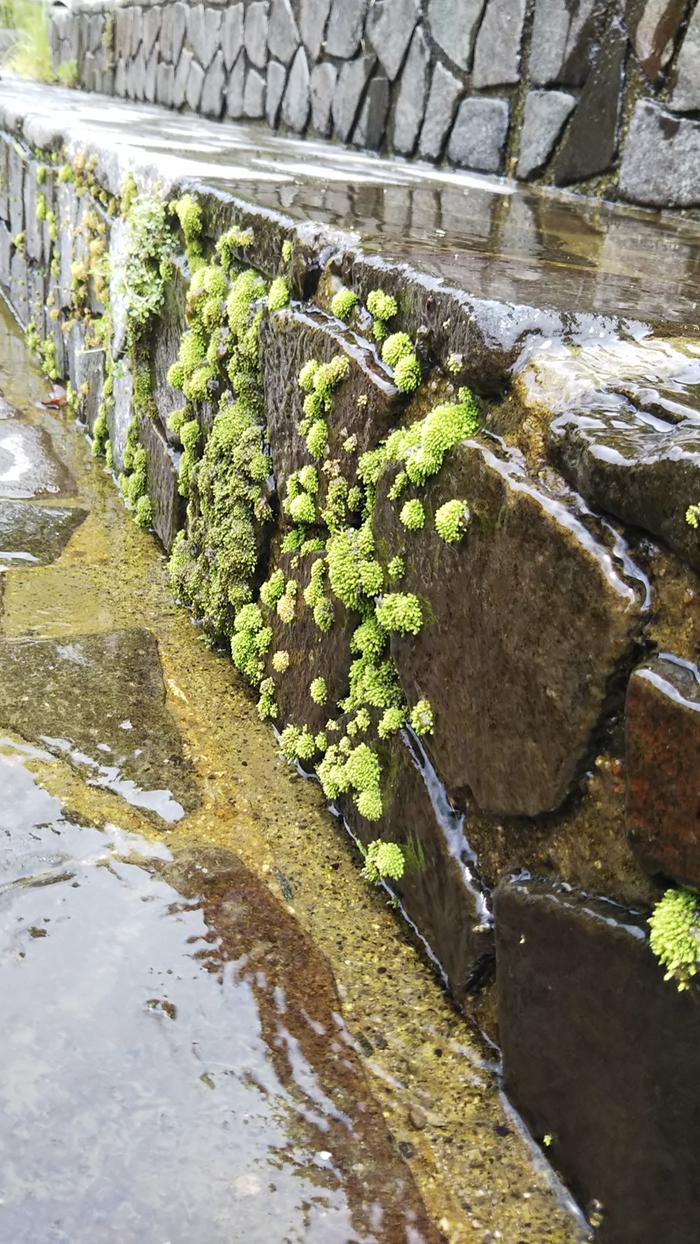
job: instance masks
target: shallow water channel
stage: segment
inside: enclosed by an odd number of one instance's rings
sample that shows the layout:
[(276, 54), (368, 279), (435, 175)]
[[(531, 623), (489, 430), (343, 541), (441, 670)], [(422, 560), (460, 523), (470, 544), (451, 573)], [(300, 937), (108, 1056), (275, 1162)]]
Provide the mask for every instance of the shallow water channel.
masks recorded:
[(497, 1058), (451, 1007), (433, 970), (379, 893), (360, 879), (354, 847), (324, 808), (319, 790), (286, 767), (227, 659), (211, 650), (168, 592), (163, 558), (153, 539), (132, 524), (106, 471), (92, 462), (85, 438), (61, 413), (41, 407), (49, 388), (31, 365), (15, 324), (3, 308), (0, 324), (0, 719), (0, 1244), (201, 1244), (306, 1241), (496, 1241), (520, 1244), (581, 1240), (586, 1234), (500, 1094)]

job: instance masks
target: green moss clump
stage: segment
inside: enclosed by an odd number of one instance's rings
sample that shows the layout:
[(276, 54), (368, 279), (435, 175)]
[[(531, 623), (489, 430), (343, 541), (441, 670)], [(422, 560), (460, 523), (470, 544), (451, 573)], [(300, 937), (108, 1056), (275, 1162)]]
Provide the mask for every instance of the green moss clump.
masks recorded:
[(397, 332), (386, 338), (382, 347), (381, 355), (384, 362), (391, 367), (395, 367), (402, 358), (414, 356), (415, 352), (414, 347), (410, 337), (404, 332)]
[(358, 297), (352, 290), (345, 288), (338, 291), (333, 297), (331, 301), (331, 308), (332, 314), (343, 321), (348, 321), (353, 310), (358, 302)]
[(432, 733), (434, 726), (434, 719), (431, 705), (428, 700), (422, 699), (414, 707), (411, 712), (409, 720), (410, 724), (414, 731), (419, 736)]
[(386, 337), (387, 333), (386, 325), (387, 321), (395, 317), (398, 311), (398, 306), (395, 298), (380, 289), (373, 289), (367, 296), (367, 308), (374, 321), (373, 332), (376, 340), (381, 341)]
[(126, 220), (126, 248), (121, 285), (125, 306), (128, 342), (133, 346), (145, 330), (152, 317), (159, 313), (163, 304), (166, 277), (173, 247), (172, 238), (168, 227), (166, 206), (157, 195), (145, 194), (132, 198)]
[(403, 526), (412, 531), (420, 530), (424, 527), (425, 521), (425, 511), (422, 502), (418, 499), (412, 499), (404, 504), (400, 513), (400, 520)]
[(394, 370), (394, 382), (399, 391), (409, 393), (414, 391), (419, 387), (422, 377), (420, 365), (416, 356), (412, 354), (399, 359)]
[(216, 252), (220, 258), (224, 270), (230, 273), (234, 268), (237, 258), (237, 253), (240, 249), (244, 251), (253, 244), (254, 236), (252, 229), (242, 229), (238, 226), (234, 225), (220, 237), (216, 244)]
[(696, 504), (690, 505), (686, 511), (685, 517), (687, 524), (696, 529), (700, 529), (700, 503)]
[(381, 784), (381, 767), (375, 752), (364, 741), (353, 748), (349, 740), (331, 745), (316, 770), (326, 797), (335, 800), (340, 794), (351, 793), (359, 813), (370, 821), (379, 820), (382, 814)]
[(378, 733), (380, 738), (384, 739), (397, 732), (402, 729), (405, 719), (404, 713), (401, 708), (391, 707), (384, 711), (378, 723)]
[(277, 277), (272, 282), (268, 294), (267, 303), (269, 310), (274, 312), (283, 308), (290, 302), (290, 292), (286, 280), (282, 277)]
[(269, 627), (265, 626), (260, 610), (256, 605), (249, 603), (241, 608), (235, 616), (231, 641), (231, 653), (236, 668), (254, 685), (260, 685), (264, 670), (264, 658), (272, 642), (272, 633)]
[(411, 634), (415, 635), (420, 632), (423, 622), (422, 611), (420, 602), (414, 594), (390, 593), (385, 595), (376, 607), (376, 617), (379, 625), (388, 631), (392, 631), (402, 634)]
[(327, 686), (325, 680), (321, 677), (317, 677), (311, 681), (309, 688), (309, 694), (314, 703), (322, 706), (327, 702), (328, 696)]
[(36, 174), (36, 180), (38, 185), (43, 185), (46, 181), (48, 173), (48, 168), (45, 164), (41, 164), (37, 167)]
[(285, 589), (285, 577), (282, 568), (277, 568), (260, 588), (260, 599), (264, 606), (269, 609), (273, 609), (283, 594)]
[(384, 879), (399, 880), (403, 877), (405, 870), (405, 859), (402, 849), (398, 844), (377, 839), (371, 842), (364, 851), (364, 865), (362, 871), (363, 876), (372, 884), (378, 884)]
[(186, 193), (170, 205), (170, 210), (177, 218), (181, 228), (189, 258), (193, 253), (196, 259), (201, 255), (200, 239), (202, 230), (202, 213), (200, 204), (190, 193)]
[(46, 196), (43, 192), (39, 192), (36, 197), (36, 203), (35, 214), (37, 222), (42, 222), (46, 220), (47, 212), (47, 200)]
[(676, 980), (679, 991), (686, 990), (697, 973), (698, 963), (700, 956), (700, 895), (688, 889), (669, 889), (657, 904), (649, 919), (650, 935), (650, 948), (665, 970), (665, 980)]
[(435, 527), (438, 534), (446, 543), (454, 543), (460, 540), (467, 531), (470, 520), (470, 511), (465, 501), (454, 499), (443, 504), (435, 513)]
[(290, 724), (281, 733), (279, 740), (280, 752), (291, 762), (300, 761), (307, 762), (311, 761), (317, 753), (316, 739), (306, 727), (300, 727)]
[(394, 556), (389, 562), (387, 568), (387, 573), (390, 579), (396, 581), (403, 577), (405, 573), (405, 564), (403, 559), (399, 556)]
[(271, 662), (274, 671), (280, 674), (286, 672), (289, 667), (290, 661), (289, 651), (284, 650), (278, 650), (273, 654)]
[(260, 684), (260, 694), (257, 706), (258, 713), (261, 720), (275, 719), (278, 715), (278, 706), (275, 697), (275, 686), (273, 678), (264, 678)]
[(147, 529), (153, 527), (154, 517), (154, 509), (152, 499), (147, 495), (143, 495), (137, 500), (134, 510), (134, 514), (135, 520), (140, 527)]

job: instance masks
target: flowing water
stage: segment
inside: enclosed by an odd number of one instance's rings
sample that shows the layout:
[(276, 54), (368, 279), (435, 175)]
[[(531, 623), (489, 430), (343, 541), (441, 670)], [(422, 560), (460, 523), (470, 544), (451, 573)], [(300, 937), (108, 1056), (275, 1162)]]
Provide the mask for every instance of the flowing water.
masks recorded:
[(353, 846), (323, 807), (319, 791), (284, 765), (226, 657), (211, 651), (168, 591), (163, 559), (152, 538), (132, 524), (106, 471), (91, 461), (85, 438), (60, 412), (41, 407), (49, 388), (29, 363), (19, 332), (5, 311), (0, 320), (0, 736), (0, 1244), (188, 1244), (440, 1240), (538, 1244), (580, 1240), (586, 1234), (501, 1096), (496, 1058), (451, 1008), (438, 980), (378, 891), (361, 881)]

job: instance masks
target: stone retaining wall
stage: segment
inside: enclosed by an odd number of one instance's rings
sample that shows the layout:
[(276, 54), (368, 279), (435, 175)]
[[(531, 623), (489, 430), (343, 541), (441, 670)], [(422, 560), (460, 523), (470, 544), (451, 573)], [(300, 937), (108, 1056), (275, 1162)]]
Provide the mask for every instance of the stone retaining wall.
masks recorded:
[(333, 137), (341, 142), (491, 174), (502, 174), (658, 207), (695, 208), (700, 199), (700, 4), (679, 0), (565, 0), (371, 0), (224, 0), (212, 4), (96, 2), (53, 9), (50, 34), (55, 68), (85, 89), (197, 111), (212, 117), (259, 119), (284, 132)]
[[(387, 880), (438, 960), (457, 1001), (503, 1043), (507, 1085), (530, 1126), (610, 1244), (657, 1244), (659, 1213), (669, 1242), (693, 1237), (699, 1187), (686, 1173), (700, 1140), (689, 1094), (696, 1091), (698, 988), (679, 994), (648, 951), (645, 915), (664, 890), (658, 874), (700, 886), (697, 821), (699, 584), (700, 546), (682, 516), (700, 497), (700, 441), (684, 384), (698, 385), (694, 343), (660, 341), (598, 316), (572, 349), (550, 315), (548, 347), (538, 350), (541, 316), (430, 282), (409, 265), (387, 264), (318, 226), (296, 225), (218, 189), (160, 179), (127, 179), (108, 150), (79, 150), (44, 116), (24, 121), (7, 103), (0, 152), (0, 280), (52, 377), (70, 379), (70, 408), (84, 420), (138, 520), (152, 526), (170, 555), (175, 588), (257, 688), (261, 715), (272, 717), (288, 756), (323, 777), (327, 794), (359, 842), (400, 846), (404, 872)], [(652, 366), (658, 392), (641, 383)], [(531, 893), (522, 876), (541, 877)]]

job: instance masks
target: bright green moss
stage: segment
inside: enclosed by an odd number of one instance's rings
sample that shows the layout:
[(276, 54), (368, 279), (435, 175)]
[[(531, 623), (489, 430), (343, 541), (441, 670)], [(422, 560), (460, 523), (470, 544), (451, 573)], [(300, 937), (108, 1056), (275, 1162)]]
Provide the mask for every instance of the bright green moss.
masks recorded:
[(364, 852), (364, 865), (361, 873), (371, 884), (378, 884), (384, 879), (399, 880), (403, 877), (405, 870), (405, 859), (402, 849), (398, 844), (377, 839), (368, 844)]
[(400, 512), (400, 520), (403, 526), (412, 531), (420, 530), (424, 527), (425, 521), (425, 511), (422, 502), (418, 499), (413, 499), (406, 502), (403, 506)]
[(257, 707), (258, 714), (261, 720), (275, 719), (278, 714), (278, 707), (275, 698), (275, 686), (273, 678), (266, 678), (261, 681), (260, 686), (260, 696), (258, 700)]
[(180, 437), (183, 447), (183, 453), (180, 460), (178, 472), (178, 490), (181, 496), (189, 497), (192, 474), (198, 458), (198, 451), (201, 440), (201, 429), (199, 423), (196, 419), (191, 419), (182, 423), (180, 430)]
[(356, 629), (353, 634), (350, 641), (350, 650), (374, 661), (382, 655), (388, 642), (387, 632), (380, 625), (374, 615), (368, 615)]
[(329, 431), (327, 422), (322, 419), (316, 419), (311, 425), (306, 435), (305, 440), (308, 451), (315, 460), (321, 460), (327, 452), (329, 440)]
[(700, 898), (696, 892), (688, 889), (669, 889), (655, 907), (649, 919), (651, 949), (665, 970), (665, 980), (675, 979), (679, 991), (687, 990), (696, 973), (700, 956)]
[(352, 290), (345, 288), (338, 291), (333, 297), (331, 301), (331, 308), (332, 314), (343, 321), (347, 321), (358, 302), (358, 297)]
[(42, 222), (46, 220), (47, 212), (48, 208), (46, 196), (43, 192), (39, 192), (36, 197), (36, 204), (35, 213), (37, 222)]
[(414, 594), (391, 593), (384, 596), (382, 600), (376, 607), (376, 619), (384, 629), (402, 634), (418, 634), (421, 629), (423, 620), (420, 602)]
[(460, 540), (468, 529), (470, 518), (470, 511), (465, 501), (454, 499), (443, 504), (435, 513), (435, 527), (438, 534), (446, 543), (454, 543)]
[(288, 513), (295, 523), (302, 523), (313, 524), (316, 520), (316, 509), (313, 498), (307, 493), (303, 492), (289, 501), (288, 508)]
[(316, 359), (312, 358), (307, 361), (301, 369), (298, 376), (298, 383), (300, 388), (307, 393), (312, 393), (314, 386), (314, 378), (319, 369), (319, 364)]
[(321, 677), (317, 677), (311, 681), (309, 688), (309, 693), (312, 700), (318, 705), (323, 705), (327, 702), (328, 696), (327, 686), (325, 680)]
[(289, 653), (285, 650), (279, 650), (273, 654), (271, 664), (276, 673), (284, 673), (288, 669), (290, 662), (290, 658)]
[(142, 528), (147, 529), (153, 527), (154, 517), (154, 509), (152, 499), (147, 495), (143, 495), (137, 500), (134, 510), (134, 515), (136, 523)]
[(296, 613), (296, 603), (298, 588), (298, 583), (294, 580), (289, 580), (286, 584), (284, 593), (277, 602), (276, 608), (276, 612), (281, 621), (286, 625), (291, 624), (294, 620)]
[(242, 229), (238, 226), (234, 225), (220, 237), (216, 245), (216, 251), (226, 272), (231, 272), (237, 260), (237, 252), (241, 250), (245, 251), (253, 244), (254, 236), (252, 229)]
[(303, 490), (314, 497), (318, 492), (319, 485), (318, 472), (314, 466), (308, 465), (300, 470), (299, 475), (299, 482)]
[(233, 283), (226, 304), (226, 311), (229, 325), (240, 344), (245, 343), (253, 304), (265, 294), (265, 284), (262, 278), (254, 271), (250, 269), (239, 274)]
[(382, 340), (386, 335), (386, 322), (395, 316), (398, 311), (398, 306), (395, 298), (380, 289), (373, 289), (367, 296), (367, 308), (374, 321), (374, 335), (377, 340)]
[(48, 173), (47, 165), (41, 164), (37, 167), (36, 174), (36, 180), (38, 185), (43, 185), (46, 181)]
[(411, 338), (404, 332), (397, 332), (387, 337), (383, 344), (381, 353), (382, 359), (388, 366), (395, 367), (402, 358), (414, 356), (415, 350)]
[(283, 241), (281, 253), (283, 262), (287, 264), (291, 261), (293, 252), (292, 241), (288, 238)]
[(273, 609), (283, 594), (285, 589), (285, 578), (283, 570), (277, 567), (260, 589), (260, 599), (267, 608)]
[(290, 302), (290, 292), (286, 280), (282, 277), (277, 277), (272, 282), (268, 294), (267, 303), (269, 310), (274, 312), (283, 308)]
[(413, 392), (419, 387), (422, 377), (420, 365), (416, 356), (412, 354), (399, 359), (394, 370), (394, 383), (401, 392)]
[(92, 445), (92, 454), (96, 459), (104, 456), (109, 437), (106, 413), (101, 406), (98, 415), (93, 426), (92, 434), (93, 438)]
[(396, 707), (392, 707), (385, 710), (380, 719), (378, 725), (378, 734), (380, 738), (384, 739), (401, 730), (404, 724), (405, 717), (402, 709)]
[(700, 503), (688, 506), (685, 516), (686, 522), (692, 527), (696, 529), (700, 529)]
[(170, 205), (170, 211), (176, 215), (182, 231), (186, 246), (190, 248), (193, 244), (198, 245), (202, 230), (202, 213), (200, 204), (190, 193), (186, 193)]
[(411, 726), (416, 734), (420, 736), (426, 734), (432, 733), (434, 725), (434, 720), (431, 704), (426, 700), (422, 698), (414, 707), (411, 712), (409, 720)]
[(162, 308), (167, 270), (173, 250), (172, 238), (168, 227), (166, 206), (157, 195), (143, 194), (132, 199), (126, 217), (126, 241), (121, 283), (121, 291), (125, 306), (128, 339), (131, 344), (136, 342), (153, 316), (159, 313)]
[(312, 761), (317, 752), (316, 739), (306, 727), (300, 727), (290, 724), (281, 733), (279, 740), (280, 752), (291, 762), (301, 761), (306, 762)]
[(387, 568), (387, 573), (390, 579), (396, 581), (403, 577), (405, 573), (405, 564), (403, 558), (396, 556), (389, 561)]

